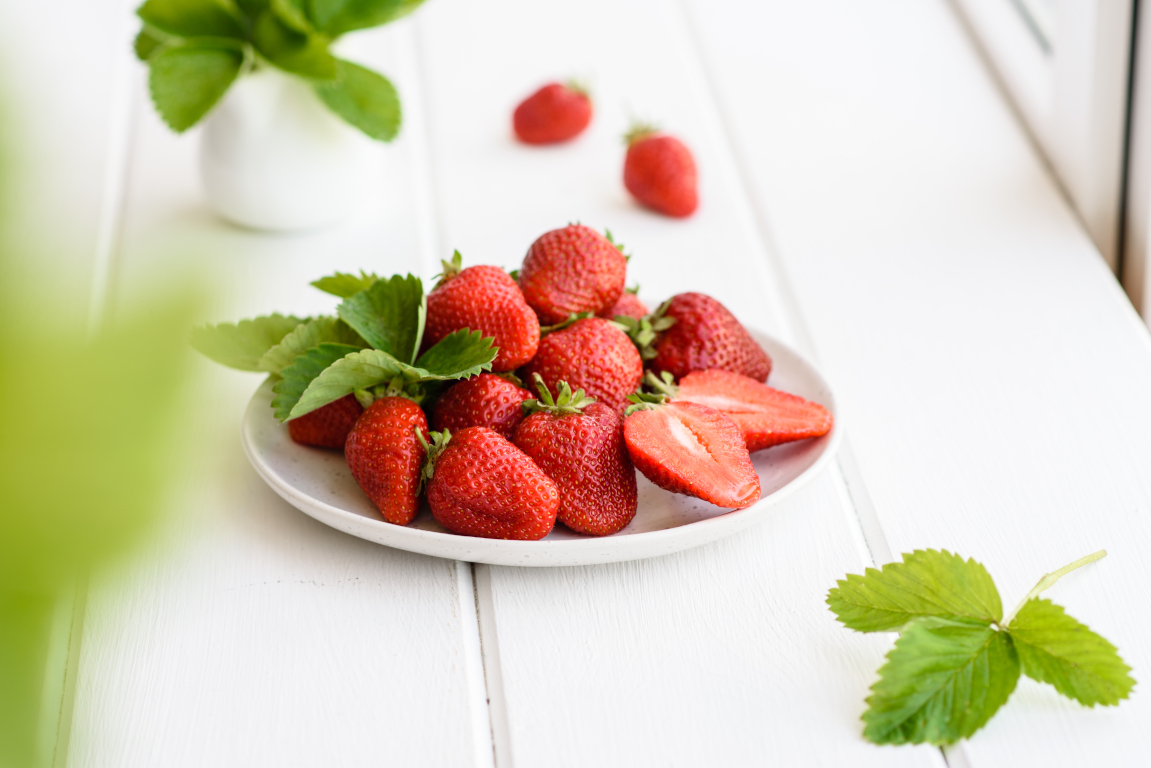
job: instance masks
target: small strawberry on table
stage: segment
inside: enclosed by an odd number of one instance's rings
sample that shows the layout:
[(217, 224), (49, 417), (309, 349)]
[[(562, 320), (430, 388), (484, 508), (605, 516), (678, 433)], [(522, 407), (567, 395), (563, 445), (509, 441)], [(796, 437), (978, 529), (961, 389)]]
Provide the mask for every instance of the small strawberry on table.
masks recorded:
[(698, 208), (697, 171), (692, 153), (678, 138), (661, 132), (653, 126), (639, 124), (634, 126), (624, 137), (627, 148), (623, 175), (625, 187), (645, 207), (668, 216), (681, 218), (689, 216)]
[(623, 421), (617, 411), (586, 396), (583, 390), (572, 391), (567, 382), (560, 381), (555, 399), (537, 373), (535, 381), (541, 397), (524, 402), (524, 409), (528, 414), (516, 431), (513, 442), (554, 481), (560, 493), (559, 520), (574, 531), (599, 536), (612, 534), (624, 528), (635, 516), (637, 509), (637, 491), (634, 466), (628, 454), (623, 435)]
[(579, 135), (589, 124), (592, 118), (593, 106), (586, 88), (572, 80), (565, 84), (554, 82), (544, 85), (519, 104), (513, 113), (513, 127), (518, 139), (527, 144), (551, 144), (567, 141)]

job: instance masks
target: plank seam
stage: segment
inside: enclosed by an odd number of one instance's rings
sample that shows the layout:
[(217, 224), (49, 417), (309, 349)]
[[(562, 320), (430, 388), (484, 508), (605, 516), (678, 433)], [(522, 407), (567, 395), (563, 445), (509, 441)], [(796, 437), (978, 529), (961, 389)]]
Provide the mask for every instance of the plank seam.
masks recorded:
[(488, 711), (491, 730), (492, 757), (495, 768), (512, 768), (513, 764), (510, 746), (510, 733), (506, 698), (504, 693), (490, 571), (492, 566), (472, 563), (476, 615), (483, 670), (487, 693)]
[(480, 607), (475, 585), (475, 570), (473, 564), (462, 561), (452, 561), (455, 571), (463, 634), (464, 651), (469, 697), (469, 711), (473, 732), (474, 765), (478, 767), (494, 768), (494, 739), (492, 733), (490, 703), (486, 668), (483, 661), (484, 651), (479, 628), (480, 620)]

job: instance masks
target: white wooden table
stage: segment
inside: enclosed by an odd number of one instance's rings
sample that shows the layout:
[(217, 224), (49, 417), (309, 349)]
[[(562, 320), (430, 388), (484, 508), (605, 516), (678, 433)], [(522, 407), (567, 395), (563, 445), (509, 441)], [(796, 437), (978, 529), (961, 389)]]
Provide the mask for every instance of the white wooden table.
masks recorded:
[[(822, 601), (836, 579), (915, 548), (944, 547), (985, 562), (1011, 605), (1044, 573), (1101, 547), (1110, 557), (1063, 580), (1051, 596), (1118, 646), (1139, 680), (1151, 666), (1151, 346), (1148, 334), (1094, 250), (945, 3), (938, 0), (760, 0), (587, 0), (577, 5), (529, 0), (431, 0), (412, 19), (347, 40), (351, 54), (391, 75), (402, 91), (407, 120), (400, 140), (380, 149), (371, 200), (355, 221), (318, 234), (285, 238), (232, 229), (209, 214), (198, 187), (195, 137), (169, 134), (146, 103), (143, 68), (130, 59), (131, 2), (74, 0), (5, 7), (0, 56), (35, 184), (25, 191), (26, 225), (48, 231), (72, 257), (59, 278), (91, 287), (93, 313), (110, 312), (156, 282), (208, 275), (214, 294), (205, 319), (235, 319), (273, 310), (324, 311), (329, 303), (306, 282), (337, 268), (433, 274), (441, 256), (458, 247), (470, 261), (515, 266), (536, 234), (574, 220), (614, 230), (634, 254), (631, 276), (655, 299), (689, 288), (717, 295), (739, 316), (812, 354), (838, 391), (847, 441), (834, 467), (755, 529), (710, 546), (655, 560), (584, 568), (531, 569), (473, 566), (385, 549), (329, 530), (286, 505), (249, 469), (238, 440), (239, 417), (259, 379), (196, 362), (195, 429), (206, 442), (173, 499), (166, 533), (141, 558), (92, 578), (72, 678), (76, 683), (56, 762), (73, 766), (670, 766), (803, 765), (1013, 766), (1142, 765), (1151, 757), (1151, 702), (1140, 689), (1118, 708), (1084, 709), (1026, 678), (988, 728), (955, 749), (873, 747), (860, 738), (863, 701), (892, 637), (855, 635), (839, 626)], [(701, 166), (702, 206), (686, 223), (657, 218), (630, 204), (619, 179), (628, 109), (683, 136)], [(572, 74), (591, 79), (600, 111), (586, 137), (562, 150), (528, 150), (510, 140), (507, 117), (518, 98), (546, 79)]]

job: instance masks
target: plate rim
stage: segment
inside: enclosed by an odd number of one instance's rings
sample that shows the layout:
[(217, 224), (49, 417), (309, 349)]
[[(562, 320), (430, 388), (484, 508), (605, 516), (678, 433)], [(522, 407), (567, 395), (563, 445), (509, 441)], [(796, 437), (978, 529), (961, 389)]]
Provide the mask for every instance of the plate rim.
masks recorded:
[[(267, 381), (255, 390), (245, 409), (241, 427), (241, 442), (247, 458), (260, 477), (285, 501), (319, 522), (354, 536), (383, 546), (430, 556), (483, 564), (528, 567), (568, 567), (645, 559), (701, 546), (736, 533), (760, 521), (767, 512), (808, 484), (832, 462), (840, 446), (842, 433), (835, 395), (822, 372), (795, 349), (768, 334), (749, 328), (749, 332), (762, 344), (782, 349), (806, 366), (826, 394), (826, 403), (821, 403), (833, 413), (834, 423), (821, 453), (810, 466), (783, 486), (747, 508), (668, 528), (624, 535), (558, 540), (525, 541), (481, 538), (396, 525), (364, 516), (309, 496), (278, 475), (256, 449), (251, 433), (254, 408), (268, 409), (256, 402)], [(380, 531), (380, 537), (360, 535), (370, 531)]]

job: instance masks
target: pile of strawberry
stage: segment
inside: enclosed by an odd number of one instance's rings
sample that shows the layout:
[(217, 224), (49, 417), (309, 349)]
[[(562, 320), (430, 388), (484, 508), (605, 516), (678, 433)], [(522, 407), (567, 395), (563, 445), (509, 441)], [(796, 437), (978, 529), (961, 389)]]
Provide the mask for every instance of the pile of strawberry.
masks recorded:
[(423, 495), (437, 521), (456, 534), (509, 539), (541, 539), (559, 522), (580, 534), (607, 535), (625, 528), (637, 512), (636, 468), (657, 486), (734, 510), (758, 501), (761, 487), (749, 452), (828, 433), (832, 415), (819, 405), (766, 386), (772, 360), (733, 315), (715, 299), (699, 293), (677, 294), (652, 312), (625, 286), (627, 258), (611, 238), (579, 224), (546, 233), (533, 243), (517, 273), (486, 265), (463, 268), (458, 251), (427, 296), (417, 277), (335, 274), (312, 284), (343, 299), (335, 316), (308, 318), (274, 315), (196, 329), (192, 345), (214, 360), (241, 369), (266, 371), (275, 378), (273, 407), (296, 443), (343, 450), (352, 474), (386, 521), (404, 526), (413, 520)]

